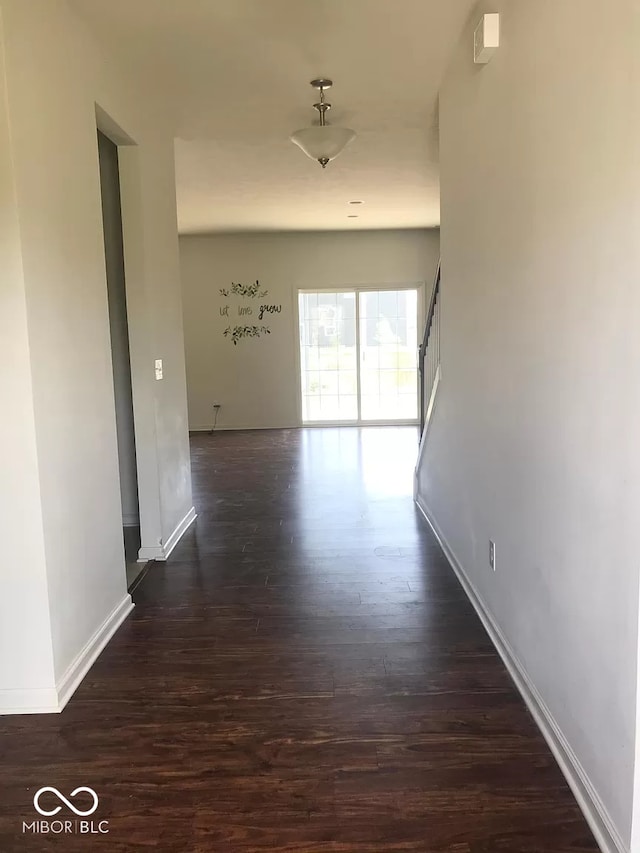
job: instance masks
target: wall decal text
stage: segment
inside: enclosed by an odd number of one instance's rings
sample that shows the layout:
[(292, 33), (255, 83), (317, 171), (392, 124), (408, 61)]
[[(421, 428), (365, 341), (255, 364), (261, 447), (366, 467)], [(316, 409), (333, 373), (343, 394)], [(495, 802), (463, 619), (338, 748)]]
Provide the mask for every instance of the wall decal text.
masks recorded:
[[(258, 314), (258, 320), (262, 321), (265, 315), (282, 313), (282, 305), (263, 303), (258, 306), (249, 304), (231, 304), (227, 303), (219, 307), (220, 316), (231, 320), (232, 313), (239, 318), (248, 318), (254, 316), (254, 307)], [(241, 299), (265, 299), (269, 293), (268, 289), (262, 289), (257, 279), (253, 284), (247, 285), (237, 282), (232, 282), (231, 288), (219, 288), (220, 295), (226, 299), (237, 297)], [(231, 340), (235, 347), (242, 338), (257, 338), (271, 333), (271, 326), (254, 324), (228, 325), (223, 332), (223, 336)]]

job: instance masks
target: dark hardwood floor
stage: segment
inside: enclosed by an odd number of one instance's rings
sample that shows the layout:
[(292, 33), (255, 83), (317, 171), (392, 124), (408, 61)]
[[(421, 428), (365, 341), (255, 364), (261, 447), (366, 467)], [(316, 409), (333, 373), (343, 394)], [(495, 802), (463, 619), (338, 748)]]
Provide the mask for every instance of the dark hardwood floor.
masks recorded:
[[(196, 436), (192, 441), (195, 502), (200, 517), (166, 564), (152, 564), (134, 593), (136, 607), (61, 715), (0, 718), (0, 851), (136, 851), (342, 851), (346, 853), (543, 853), (585, 853), (598, 850), (568, 787), (432, 535), (412, 504), (411, 489), (417, 437), (412, 427), (231, 433)], [(91, 821), (109, 820), (109, 835), (22, 835), (22, 821), (34, 821), (33, 794), (47, 784), (68, 795), (80, 785), (94, 788), (101, 801)], [(60, 804), (52, 794), (42, 800), (49, 810)], [(64, 808), (54, 819), (76, 818)]]

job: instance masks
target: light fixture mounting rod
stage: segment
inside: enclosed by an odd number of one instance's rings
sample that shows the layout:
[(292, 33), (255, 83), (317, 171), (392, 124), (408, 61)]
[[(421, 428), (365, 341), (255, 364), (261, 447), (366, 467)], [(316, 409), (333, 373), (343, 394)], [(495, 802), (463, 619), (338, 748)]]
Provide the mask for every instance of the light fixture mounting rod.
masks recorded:
[[(311, 81), (309, 84), (320, 92), (320, 101), (312, 106), (319, 112), (320, 120), (320, 126), (326, 126), (326, 112), (331, 108), (331, 104), (324, 101), (324, 91), (333, 85), (333, 81), (327, 78), (318, 78)], [(322, 166), (324, 168), (326, 164)]]

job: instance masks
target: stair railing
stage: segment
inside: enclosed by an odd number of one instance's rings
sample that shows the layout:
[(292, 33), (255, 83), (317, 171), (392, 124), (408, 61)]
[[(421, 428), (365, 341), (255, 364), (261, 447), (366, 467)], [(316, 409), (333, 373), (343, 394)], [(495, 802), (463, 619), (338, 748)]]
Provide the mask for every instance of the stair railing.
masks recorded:
[(440, 300), (441, 266), (439, 261), (427, 313), (423, 339), (418, 352), (420, 415), (420, 435), (422, 436), (429, 416), (435, 387), (439, 377), (440, 361)]

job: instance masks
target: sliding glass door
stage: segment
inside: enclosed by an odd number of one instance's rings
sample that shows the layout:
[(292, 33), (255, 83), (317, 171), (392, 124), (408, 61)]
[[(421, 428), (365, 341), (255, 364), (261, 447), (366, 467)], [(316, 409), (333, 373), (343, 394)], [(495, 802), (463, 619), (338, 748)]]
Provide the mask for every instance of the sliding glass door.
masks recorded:
[(368, 288), (334, 291), (299, 292), (301, 390), (303, 423), (369, 423), (414, 422), (418, 416), (417, 341), (419, 291), (415, 288), (375, 290)]
[(359, 301), (361, 400), (361, 421), (415, 420), (418, 416), (417, 340), (418, 298), (417, 289), (404, 290), (372, 291), (363, 291), (358, 294)]
[(358, 420), (358, 394), (356, 301), (354, 292), (300, 292), (299, 298), (300, 340), (300, 358), (302, 389), (302, 422), (337, 422)]

